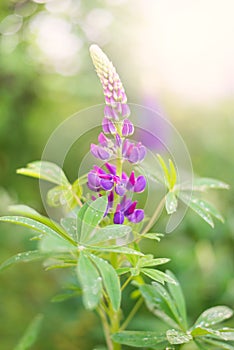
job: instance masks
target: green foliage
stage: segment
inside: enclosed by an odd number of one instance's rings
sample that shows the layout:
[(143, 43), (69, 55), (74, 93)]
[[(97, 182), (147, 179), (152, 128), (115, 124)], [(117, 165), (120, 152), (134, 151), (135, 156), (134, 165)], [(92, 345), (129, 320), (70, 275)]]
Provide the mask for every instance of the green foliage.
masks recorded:
[[(215, 179), (209, 178), (195, 178), (192, 185), (184, 183), (176, 183), (177, 177), (176, 169), (172, 161), (169, 158), (169, 168), (163, 159), (160, 155), (157, 155), (164, 177), (164, 184), (168, 191), (165, 196), (165, 207), (167, 214), (171, 215), (177, 210), (178, 206), (178, 200), (181, 200), (183, 203), (194, 211), (207, 223), (212, 227), (214, 227), (213, 217), (222, 222), (225, 222), (222, 216), (216, 208), (210, 203), (200, 197), (200, 193), (206, 192), (207, 190), (214, 189), (229, 189), (229, 186), (225, 183), (221, 181)], [(150, 177), (154, 180), (158, 182), (159, 181), (158, 177), (154, 174), (150, 174)]]
[(168, 270), (167, 275), (171, 276), (176, 283), (173, 284), (169, 283), (167, 288), (154, 282), (150, 285), (144, 284), (139, 284), (139, 289), (144, 299), (149, 310), (156, 316), (161, 319), (164, 323), (173, 328), (167, 329), (165, 334), (155, 332), (139, 331), (127, 331), (119, 332), (113, 335), (113, 339), (119, 343), (135, 347), (147, 347), (161, 349), (161, 346), (167, 347), (171, 345), (180, 345), (192, 342), (195, 342), (201, 349), (206, 348), (206, 344), (214, 345), (222, 349), (234, 349), (231, 344), (224, 343), (224, 341), (234, 341), (234, 329), (230, 328), (223, 328), (217, 329), (212, 327), (233, 316), (233, 311), (229, 308), (225, 306), (218, 306), (208, 309), (202, 313), (192, 327), (188, 329), (185, 300), (179, 283), (175, 276)]
[(34, 161), (36, 162), (29, 163), (26, 168), (21, 168), (17, 170), (17, 173), (23, 175), (32, 177), (47, 181), (58, 185), (65, 186), (69, 184), (69, 182), (63, 171), (60, 167), (53, 163), (44, 161), (43, 162), (39, 161)]
[(102, 280), (96, 268), (89, 258), (85, 253), (81, 252), (77, 268), (77, 271), (78, 277), (82, 287), (83, 301), (86, 308), (91, 310), (97, 307), (100, 301), (102, 292)]

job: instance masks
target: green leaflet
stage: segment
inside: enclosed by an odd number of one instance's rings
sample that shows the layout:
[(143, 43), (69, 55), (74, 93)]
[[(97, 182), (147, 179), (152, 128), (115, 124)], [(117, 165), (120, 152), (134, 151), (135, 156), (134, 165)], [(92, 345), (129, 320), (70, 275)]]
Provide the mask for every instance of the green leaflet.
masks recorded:
[(80, 255), (77, 268), (77, 275), (82, 287), (83, 297), (83, 301), (85, 308), (89, 309), (90, 310), (95, 309), (98, 305), (100, 301), (102, 292), (102, 279), (99, 274), (96, 268), (87, 256), (82, 252), (80, 252)]
[(149, 267), (161, 265), (166, 263), (170, 261), (170, 259), (166, 258), (156, 258), (154, 259), (152, 255), (148, 254), (150, 255), (145, 255), (144, 257), (140, 258), (137, 264), (140, 268), (145, 267)]
[(185, 332), (178, 331), (174, 329), (170, 329), (166, 332), (167, 336), (167, 340), (168, 340), (170, 344), (176, 345), (177, 344), (183, 344), (188, 343), (193, 339), (191, 335), (189, 334), (183, 333)]
[[(69, 237), (61, 226), (57, 223), (49, 218), (44, 216), (39, 213), (34, 209), (28, 206), (24, 205), (13, 205), (9, 207), (10, 212), (13, 212), (21, 216), (24, 216), (28, 218), (33, 219), (49, 227), (53, 230), (57, 232), (60, 236), (65, 237), (70, 241), (72, 242)], [(75, 244), (75, 242), (72, 243)]]
[(120, 253), (126, 255), (131, 255), (144, 256), (144, 254), (139, 251), (135, 250), (134, 249), (122, 246), (109, 246), (105, 247), (93, 246), (86, 245), (87, 250), (91, 251), (102, 252), (107, 252)]
[(221, 215), (214, 206), (207, 202), (201, 199), (194, 197), (194, 196), (190, 198), (187, 194), (180, 192), (179, 194), (179, 198), (187, 205), (192, 209), (205, 221), (212, 227), (214, 227), (214, 223), (212, 219), (212, 216), (221, 221), (222, 222), (224, 221), (222, 216)]
[(103, 284), (109, 297), (112, 304), (114, 310), (117, 311), (119, 310), (120, 306), (121, 299), (121, 295), (120, 284), (118, 276), (115, 270), (107, 261), (100, 258), (90, 253), (90, 257), (97, 267), (102, 277)]
[(29, 251), (21, 253), (19, 253), (15, 255), (3, 262), (0, 266), (0, 271), (1, 271), (17, 263), (24, 262), (29, 262), (38, 260), (50, 257), (52, 255), (49, 253), (45, 253), (40, 251), (34, 250), (36, 251)]
[(204, 349), (207, 349), (207, 344), (215, 346), (215, 350), (216, 349), (222, 350), (220, 349), (229, 350), (234, 350), (234, 346), (224, 342), (211, 339), (207, 338), (203, 337), (205, 338), (202, 338), (202, 344), (206, 345), (205, 346)]
[(221, 322), (233, 316), (233, 311), (229, 308), (226, 306), (217, 306), (208, 309), (201, 314), (195, 323), (193, 328), (199, 327), (203, 327), (207, 328), (213, 325)]
[(169, 343), (174, 345), (178, 344), (182, 344), (190, 342), (193, 339), (191, 335), (174, 329), (171, 329), (166, 332), (167, 339), (169, 342)]
[(22, 168), (17, 170), (17, 173), (20, 174), (32, 177), (41, 179), (59, 185), (66, 185), (70, 184), (62, 169), (57, 165), (53, 163), (45, 161), (36, 161), (31, 163), (27, 164), (27, 168)]
[(0, 221), (4, 222), (8, 222), (30, 228), (43, 234), (55, 237), (66, 240), (67, 241), (72, 245), (76, 246), (76, 244), (72, 239), (71, 237), (67, 235), (65, 231), (56, 231), (50, 227), (45, 224), (40, 222), (33, 219), (20, 216), (2, 216), (4, 217), (0, 217)]
[(69, 235), (70, 236), (74, 239), (73, 240), (77, 242), (78, 238), (76, 227), (76, 220), (75, 218), (65, 217), (67, 218), (62, 218), (60, 221), (61, 225)]
[(24, 350), (31, 349), (31, 347), (35, 342), (38, 336), (41, 326), (42, 321), (44, 316), (42, 314), (38, 314), (32, 321), (26, 330), (24, 334), (18, 344), (14, 349), (15, 350)]
[(165, 207), (168, 214), (172, 214), (177, 210), (178, 202), (178, 201), (174, 192), (170, 191), (166, 194), (165, 201)]
[(184, 329), (187, 329), (187, 318), (186, 305), (182, 289), (181, 288), (180, 284), (173, 273), (171, 271), (167, 270), (166, 269), (166, 274), (170, 276), (175, 282), (174, 284), (170, 283), (168, 285), (168, 289), (171, 295), (175, 302), (175, 305), (181, 317), (182, 323), (184, 327)]
[(163, 343), (167, 340), (165, 335), (163, 334), (158, 334), (157, 332), (143, 331), (121, 331), (123, 332), (115, 333), (112, 337), (113, 340), (118, 343), (123, 344), (134, 347), (154, 347), (158, 344)]
[(92, 232), (100, 222), (102, 220), (106, 210), (107, 206), (107, 197), (105, 196), (101, 196), (103, 197), (100, 197), (94, 201), (89, 202), (85, 203), (79, 211), (77, 217), (77, 232), (79, 240), (80, 243), (84, 243), (89, 240), (90, 236)]
[(193, 182), (192, 186), (189, 186), (185, 184), (181, 184), (180, 188), (184, 191), (185, 190), (192, 191), (203, 192), (210, 189), (229, 189), (229, 185), (219, 180), (211, 178), (199, 178), (199, 177), (193, 179)]
[(166, 282), (171, 283), (175, 283), (173, 279), (169, 276), (161, 271), (153, 269), (147, 268), (142, 268), (140, 269), (141, 273), (142, 273), (149, 277), (155, 281), (159, 282), (163, 284)]
[(96, 244), (101, 242), (105, 242), (110, 240), (117, 239), (121, 238), (128, 235), (132, 230), (133, 229), (129, 226), (125, 225), (108, 225), (110, 226), (106, 226), (103, 228), (99, 228), (96, 230), (94, 232), (93, 236), (88, 240), (88, 244)]
[(154, 314), (160, 318), (166, 323), (171, 326), (175, 328), (179, 328), (177, 322), (178, 314), (169, 295), (164, 287), (158, 284), (154, 283), (153, 285), (144, 284), (139, 286), (139, 289), (144, 299), (149, 310)]
[(161, 233), (146, 233), (140, 236), (148, 239), (155, 240), (159, 242), (161, 241), (161, 238), (165, 235)]

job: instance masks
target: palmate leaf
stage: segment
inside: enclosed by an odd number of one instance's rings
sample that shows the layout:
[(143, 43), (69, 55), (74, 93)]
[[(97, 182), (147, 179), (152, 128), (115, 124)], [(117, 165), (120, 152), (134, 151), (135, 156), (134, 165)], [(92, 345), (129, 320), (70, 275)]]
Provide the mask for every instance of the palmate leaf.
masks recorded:
[[(134, 347), (155, 347), (158, 345), (164, 345), (168, 344), (165, 334), (160, 334), (156, 332), (144, 331), (124, 331), (113, 334), (112, 339), (116, 342), (122, 344), (123, 344)], [(158, 346), (157, 349), (159, 349)]]
[(88, 256), (81, 251), (78, 263), (77, 270), (77, 275), (82, 287), (83, 297), (83, 301), (85, 308), (90, 310), (95, 309), (98, 305), (100, 301), (102, 293), (102, 280), (97, 269), (94, 265), (90, 260)]
[(45, 161), (37, 161), (27, 164), (27, 168), (22, 168), (17, 170), (17, 173), (20, 174), (32, 177), (41, 179), (59, 185), (69, 185), (69, 182), (62, 169), (57, 165), (53, 163)]
[(33, 219), (20, 216), (2, 216), (4, 217), (0, 217), (0, 221), (4, 222), (8, 222), (19, 225), (24, 226), (31, 229), (46, 235), (60, 238), (61, 239), (65, 240), (71, 244), (71, 246), (76, 246), (76, 244), (71, 237), (66, 234), (66, 232), (56, 230), (56, 231), (52, 228), (43, 223), (40, 222)]
[(37, 339), (41, 326), (42, 321), (44, 316), (42, 314), (38, 314), (32, 321), (26, 330), (24, 334), (18, 344), (14, 349), (15, 350), (25, 350), (30, 349)]
[(92, 254), (88, 255), (94, 263), (98, 269), (101, 275), (104, 287), (109, 297), (114, 310), (118, 311), (120, 307), (121, 297), (120, 284), (118, 276), (114, 268), (107, 261), (100, 258)]
[(80, 243), (84, 243), (88, 241), (92, 232), (97, 226), (103, 218), (106, 211), (107, 205), (107, 197), (105, 196), (101, 196), (103, 197), (100, 197), (94, 201), (89, 202), (85, 203), (79, 211), (78, 213), (77, 220), (77, 232), (79, 240)]

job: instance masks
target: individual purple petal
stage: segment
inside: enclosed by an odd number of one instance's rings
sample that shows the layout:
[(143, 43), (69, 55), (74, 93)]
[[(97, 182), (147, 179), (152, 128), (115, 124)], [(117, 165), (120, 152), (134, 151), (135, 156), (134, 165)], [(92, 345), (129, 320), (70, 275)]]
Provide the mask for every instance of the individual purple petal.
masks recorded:
[(122, 172), (122, 181), (125, 181), (125, 183), (128, 179), (128, 177), (126, 173), (124, 172)]
[(115, 191), (119, 196), (123, 196), (125, 194), (126, 190), (125, 186), (122, 184), (117, 184), (115, 187)]
[(95, 144), (91, 144), (90, 149), (91, 153), (97, 158), (99, 158), (98, 150), (98, 146)]
[(129, 120), (129, 126), (128, 124), (129, 128), (129, 135), (132, 135), (134, 132), (134, 126)]
[(127, 216), (131, 215), (134, 211), (136, 207), (137, 203), (135, 200), (134, 202), (133, 202), (125, 209), (124, 214), (126, 216)]
[(144, 159), (146, 155), (146, 148), (142, 145), (141, 144), (139, 148), (138, 146), (139, 154), (139, 161), (140, 163), (143, 159), (144, 161)]
[(100, 158), (102, 160), (108, 160), (110, 158), (111, 154), (103, 148), (102, 147), (98, 147), (98, 158)]
[(140, 209), (136, 209), (133, 213), (133, 214), (128, 216), (128, 220), (134, 223), (138, 223), (142, 221), (144, 218), (144, 210)]
[(132, 190), (135, 184), (135, 178), (134, 171), (131, 172), (133, 173), (131, 173), (126, 186), (128, 190)]
[(117, 211), (116, 213), (115, 211), (114, 218), (114, 224), (123, 224), (124, 220), (124, 215), (121, 211)]
[(128, 139), (126, 139), (123, 144), (122, 153), (123, 157), (126, 157), (130, 147), (131, 143)]
[(110, 133), (108, 125), (108, 119), (105, 117), (104, 116), (102, 123), (102, 128), (105, 134), (106, 132), (106, 134)]
[(108, 138), (101, 132), (98, 137), (98, 142), (103, 146), (107, 146), (108, 142)]
[(127, 119), (125, 119), (123, 123), (122, 130), (122, 135), (126, 137), (127, 136), (128, 136), (132, 135), (134, 131), (134, 127), (132, 123)]
[(120, 147), (122, 142), (121, 138), (119, 134), (116, 134), (116, 143), (117, 147)]
[(114, 199), (114, 195), (113, 191), (111, 191), (108, 196), (108, 207), (109, 209), (113, 207)]
[(100, 180), (98, 176), (96, 176), (98, 175), (92, 172), (91, 172), (89, 173), (88, 174), (88, 184), (93, 187), (96, 188), (100, 186)]
[(111, 180), (101, 179), (100, 182), (100, 186), (106, 191), (108, 191), (112, 189), (113, 187), (113, 180)]
[(127, 135), (128, 137), (128, 129), (129, 131), (128, 125), (125, 121), (126, 121), (125, 119), (123, 125), (122, 130), (122, 135), (126, 137)]
[[(109, 119), (113, 119), (116, 120), (120, 119), (118, 117), (118, 112), (109, 105), (107, 105), (106, 107), (105, 105), (104, 112), (104, 116)], [(108, 104), (110, 104), (110, 100), (108, 100)]]
[(108, 123), (109, 130), (111, 134), (115, 134), (116, 132), (116, 128), (112, 121), (109, 120)]
[(146, 186), (146, 180), (144, 176), (142, 175), (140, 175), (136, 180), (136, 182), (134, 186), (134, 192), (141, 193), (139, 192), (143, 192)]
[(110, 163), (105, 163), (105, 166), (111, 174), (116, 175), (116, 166)]
[(130, 110), (129, 106), (126, 104), (122, 104), (121, 107), (121, 115), (124, 119), (125, 118), (129, 117), (130, 113), (131, 113)]
[(140, 162), (139, 161), (139, 151), (137, 147), (134, 147), (130, 150), (132, 151), (127, 153), (130, 153), (128, 157), (129, 162), (134, 163)]

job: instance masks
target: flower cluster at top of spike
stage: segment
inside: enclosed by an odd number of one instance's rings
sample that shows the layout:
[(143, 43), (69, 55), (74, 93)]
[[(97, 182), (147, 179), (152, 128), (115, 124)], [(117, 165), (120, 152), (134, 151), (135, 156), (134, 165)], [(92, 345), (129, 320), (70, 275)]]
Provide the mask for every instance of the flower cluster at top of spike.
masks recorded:
[[(95, 165), (88, 175), (88, 187), (93, 191), (102, 195), (106, 193), (108, 197), (108, 205), (106, 214), (113, 213), (113, 220), (115, 224), (123, 224), (125, 218), (134, 223), (142, 221), (144, 217), (144, 211), (141, 209), (136, 209), (137, 202), (132, 200), (127, 196), (132, 192), (139, 193), (144, 191), (146, 184), (146, 179), (142, 174), (136, 178), (133, 170), (129, 177), (126, 173), (122, 171), (122, 165), (125, 160), (133, 164), (137, 164), (144, 160), (146, 153), (146, 149), (140, 142), (136, 143), (126, 138), (134, 133), (134, 127), (132, 123), (128, 118), (130, 114), (130, 109), (127, 103), (127, 98), (121, 81), (112, 63), (100, 48), (96, 45), (90, 46), (90, 53), (95, 67), (103, 87), (106, 105), (104, 111), (104, 116), (102, 124), (103, 131), (98, 135), (98, 144), (91, 144), (91, 153), (97, 158), (106, 161), (105, 166), (106, 170)], [(120, 160), (120, 167), (114, 165), (108, 162), (111, 158)]]

